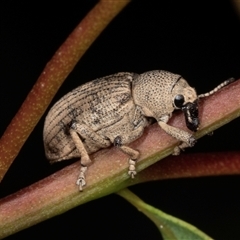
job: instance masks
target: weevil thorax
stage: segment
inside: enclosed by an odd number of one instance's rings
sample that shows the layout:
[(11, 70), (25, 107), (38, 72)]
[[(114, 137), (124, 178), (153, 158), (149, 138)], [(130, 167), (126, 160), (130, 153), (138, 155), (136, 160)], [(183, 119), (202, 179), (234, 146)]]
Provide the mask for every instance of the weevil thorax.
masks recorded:
[(171, 114), (174, 110), (174, 106), (172, 103), (172, 97), (171, 93), (174, 86), (179, 79), (180, 75), (170, 73), (170, 72), (159, 70), (151, 71), (139, 75), (133, 79), (133, 98), (136, 104), (142, 108), (144, 115), (150, 117), (154, 117), (158, 122), (162, 117), (162, 116)]
[(195, 89), (189, 86), (186, 80), (181, 77), (180, 75), (171, 73), (166, 71), (158, 70), (147, 72), (142, 74), (133, 79), (133, 98), (136, 105), (140, 106), (145, 116), (152, 117), (159, 121), (163, 119), (167, 116), (171, 116), (172, 112), (176, 109), (181, 109), (184, 113), (187, 127), (193, 131), (197, 131), (199, 124), (198, 116), (198, 112), (197, 95)]

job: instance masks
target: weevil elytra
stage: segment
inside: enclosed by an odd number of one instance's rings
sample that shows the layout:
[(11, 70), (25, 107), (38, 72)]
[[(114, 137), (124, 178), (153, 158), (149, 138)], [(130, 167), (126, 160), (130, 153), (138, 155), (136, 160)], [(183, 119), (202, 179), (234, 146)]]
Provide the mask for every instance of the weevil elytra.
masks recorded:
[(80, 86), (70, 92), (61, 98), (50, 110), (45, 120), (43, 136), (46, 156), (51, 162), (55, 162), (78, 157), (82, 158), (79, 177), (77, 181), (80, 191), (86, 183), (85, 176), (87, 168), (91, 162), (88, 155), (102, 148), (106, 148), (113, 144), (130, 157), (128, 174), (133, 178), (136, 174), (135, 163), (139, 156), (139, 152), (127, 146), (130, 143), (141, 136), (146, 126), (150, 124), (150, 119), (154, 118), (162, 129), (171, 136), (181, 141), (180, 145), (175, 148), (173, 154), (178, 155), (181, 149), (188, 147), (192, 147), (196, 141), (193, 134), (174, 127), (167, 124), (175, 109), (179, 109), (183, 111), (185, 116), (186, 126), (193, 132), (197, 131), (199, 127), (198, 108), (198, 99), (211, 95), (232, 81), (233, 79), (227, 80), (208, 93), (197, 96), (195, 89), (189, 86), (186, 80), (179, 75), (165, 71), (157, 70), (139, 74), (124, 72), (97, 79)]

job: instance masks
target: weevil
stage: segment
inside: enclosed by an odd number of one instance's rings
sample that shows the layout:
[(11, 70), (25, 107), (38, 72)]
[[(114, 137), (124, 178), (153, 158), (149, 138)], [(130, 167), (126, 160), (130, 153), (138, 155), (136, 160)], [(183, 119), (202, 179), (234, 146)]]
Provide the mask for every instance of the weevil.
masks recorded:
[(85, 176), (87, 168), (91, 162), (89, 154), (112, 145), (116, 146), (129, 157), (129, 166), (128, 173), (133, 179), (136, 174), (136, 169), (135, 165), (140, 153), (136, 150), (129, 147), (128, 144), (141, 136), (145, 127), (151, 123), (150, 119), (154, 118), (162, 129), (167, 133), (181, 142), (174, 150), (173, 154), (178, 155), (181, 149), (188, 147), (192, 147), (196, 141), (192, 133), (168, 125), (168, 120), (171, 118), (173, 111), (179, 109), (183, 111), (185, 117), (186, 125), (192, 132), (196, 132), (199, 128), (198, 107), (198, 100), (216, 92), (221, 88), (233, 81), (233, 79), (227, 80), (208, 93), (197, 95), (195, 89), (189, 86), (186, 80), (180, 75), (160, 70), (156, 70), (138, 74), (127, 72), (122, 72), (94, 80), (80, 86), (70, 92), (61, 98), (50, 110), (45, 120), (43, 135), (46, 156), (51, 162), (55, 162), (80, 157), (81, 160), (80, 173), (76, 183), (81, 191), (86, 184)]

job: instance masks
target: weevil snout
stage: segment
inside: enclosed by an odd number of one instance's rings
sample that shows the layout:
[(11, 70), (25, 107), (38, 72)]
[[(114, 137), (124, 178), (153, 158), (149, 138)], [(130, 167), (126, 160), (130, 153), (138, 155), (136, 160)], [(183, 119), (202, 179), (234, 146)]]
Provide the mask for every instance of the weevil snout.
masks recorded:
[(184, 103), (185, 101), (185, 99), (183, 95), (179, 94), (175, 96), (174, 101), (176, 108), (181, 109), (184, 113), (186, 124), (186, 125), (190, 130), (195, 132), (197, 131), (199, 126), (198, 109), (198, 101), (196, 100), (192, 102), (188, 102)]
[(196, 132), (198, 130), (199, 126), (198, 109), (198, 105), (197, 100), (193, 102), (194, 103), (189, 102), (183, 105), (182, 108), (181, 108), (184, 113), (185, 117), (186, 125), (190, 130)]

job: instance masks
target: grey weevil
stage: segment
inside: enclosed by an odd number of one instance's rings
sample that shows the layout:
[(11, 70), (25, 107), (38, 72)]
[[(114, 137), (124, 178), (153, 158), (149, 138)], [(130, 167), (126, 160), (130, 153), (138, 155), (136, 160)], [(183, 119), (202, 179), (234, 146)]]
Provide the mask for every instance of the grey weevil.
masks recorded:
[(85, 176), (87, 168), (91, 162), (89, 154), (97, 151), (102, 148), (106, 148), (113, 144), (130, 157), (128, 174), (133, 178), (136, 173), (135, 163), (139, 156), (139, 152), (127, 146), (130, 143), (141, 136), (145, 127), (151, 123), (150, 119), (154, 118), (162, 129), (171, 136), (181, 141), (180, 145), (175, 148), (173, 154), (178, 155), (181, 149), (188, 147), (192, 147), (196, 141), (193, 134), (174, 127), (167, 124), (175, 109), (181, 109), (185, 116), (186, 125), (191, 131), (195, 132), (199, 129), (198, 106), (198, 99), (208, 96), (216, 92), (221, 88), (233, 81), (233, 79), (227, 80), (208, 93), (197, 96), (195, 89), (189, 86), (186, 80), (179, 75), (160, 70), (155, 70), (139, 74), (123, 72), (94, 80), (80, 86), (70, 92), (61, 98), (50, 110), (45, 120), (43, 135), (46, 156), (51, 162), (55, 162), (80, 157), (81, 161), (80, 173), (76, 183), (81, 191), (86, 184)]

